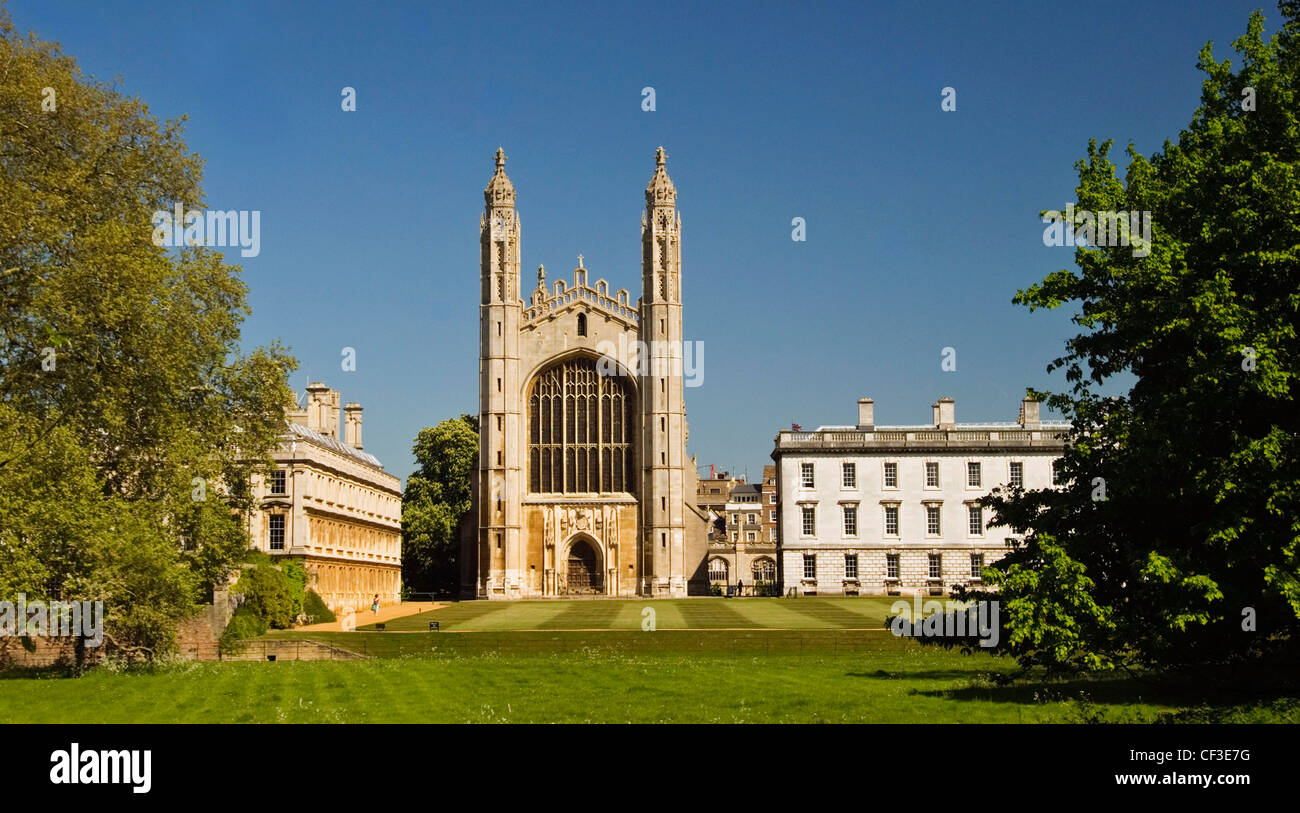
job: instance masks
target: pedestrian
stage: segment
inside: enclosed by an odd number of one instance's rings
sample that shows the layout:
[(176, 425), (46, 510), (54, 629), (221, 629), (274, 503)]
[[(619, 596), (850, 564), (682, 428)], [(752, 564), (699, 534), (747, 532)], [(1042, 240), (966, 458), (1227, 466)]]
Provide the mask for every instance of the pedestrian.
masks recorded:
[(379, 607), (379, 596), (380, 595), (376, 594), (373, 599), (371, 607), (373, 614), (377, 615)]
[(743, 596), (743, 580), (738, 579), (737, 586), (737, 596)]

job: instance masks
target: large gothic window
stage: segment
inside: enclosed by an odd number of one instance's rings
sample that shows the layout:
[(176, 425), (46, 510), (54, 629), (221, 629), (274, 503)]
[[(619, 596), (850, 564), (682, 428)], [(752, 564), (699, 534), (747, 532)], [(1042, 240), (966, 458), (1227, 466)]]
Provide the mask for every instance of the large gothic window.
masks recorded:
[(529, 445), (530, 491), (537, 493), (633, 492), (635, 486), (633, 445), (636, 429), (635, 401), (622, 376), (601, 376), (593, 359), (578, 357), (555, 363), (538, 374), (534, 381), (529, 398), (530, 441)]

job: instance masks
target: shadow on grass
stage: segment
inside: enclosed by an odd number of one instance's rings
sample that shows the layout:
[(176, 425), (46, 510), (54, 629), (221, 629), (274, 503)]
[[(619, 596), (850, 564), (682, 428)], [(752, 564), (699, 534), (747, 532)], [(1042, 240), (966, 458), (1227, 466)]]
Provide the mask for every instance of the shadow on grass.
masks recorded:
[[(1099, 723), (1120, 722), (1232, 723), (1300, 723), (1300, 693), (1294, 666), (1282, 665), (1138, 673), (1081, 674), (1055, 677), (1033, 672), (1015, 675), (992, 673), (976, 676), (954, 670), (847, 673), (852, 678), (966, 680), (965, 684), (944, 689), (914, 690), (909, 694), (960, 702), (997, 703), (1025, 705), (1067, 703), (1076, 706), (1073, 722)], [(1156, 706), (1171, 707), (1173, 711), (1157, 711)], [(1122, 707), (1118, 711), (1101, 708), (1105, 706)]]
[(75, 672), (71, 667), (59, 666), (8, 666), (0, 669), (0, 680), (19, 680), (42, 679), (70, 677), (76, 677)]
[(872, 672), (847, 672), (846, 677), (891, 680), (951, 680), (970, 679), (977, 674), (967, 669), (917, 670), (887, 671), (878, 669)]

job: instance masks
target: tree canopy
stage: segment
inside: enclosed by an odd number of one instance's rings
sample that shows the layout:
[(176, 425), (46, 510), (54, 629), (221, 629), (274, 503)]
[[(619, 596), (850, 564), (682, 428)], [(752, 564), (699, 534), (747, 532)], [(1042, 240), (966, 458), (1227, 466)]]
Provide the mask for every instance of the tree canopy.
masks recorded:
[(248, 474), (276, 443), (292, 400), (286, 376), (296, 363), (278, 344), (241, 354), (239, 326), (248, 308), (240, 269), (202, 246), (173, 251), (154, 245), (152, 216), (180, 202), (191, 210), (203, 207), (202, 162), (182, 141), (182, 120), (159, 122), (143, 102), (85, 74), (57, 45), (17, 32), (0, 7), (0, 495), (0, 594), (46, 598), (104, 600), (109, 638), (128, 651), (152, 653), (169, 647), (177, 619), (184, 617), (212, 583), (222, 581), (247, 542), (238, 512), (249, 507)]
[[(1186, 130), (1148, 159), (1129, 146), (1127, 169), (1121, 181), (1109, 154), (1111, 143), (1090, 142), (1086, 158), (1078, 162), (1078, 210), (1152, 212), (1153, 247), (1146, 256), (1121, 246), (1080, 246), (1075, 253), (1077, 268), (1057, 270), (1013, 299), (1031, 310), (1077, 304), (1075, 322), (1083, 329), (1048, 369), (1064, 369), (1071, 391), (1041, 395), (1073, 422), (1063, 463), (1065, 488), (1000, 493), (987, 500), (996, 521), (1024, 535), (1024, 540), (991, 574), (1000, 584), (1005, 648), (1027, 664), (1092, 668), (1217, 664), (1295, 655), (1300, 638), (1300, 411), (1295, 407), (1300, 338), (1300, 2), (1281, 2), (1284, 24), (1277, 36), (1264, 40), (1262, 14), (1252, 14), (1245, 34), (1233, 42), (1241, 65), (1215, 61), (1210, 43), (1200, 51), (1199, 68), (1205, 73), (1201, 101)], [(1122, 372), (1136, 378), (1126, 395), (1108, 395), (1104, 386)]]
[(456, 533), (461, 520), (471, 509), (471, 484), (478, 457), (478, 418), (470, 415), (461, 415), (420, 431), (412, 448), (420, 468), (408, 478), (403, 497), (403, 545), (402, 555), (403, 579), (407, 586), (418, 591), (455, 591), (459, 585), (459, 541)]

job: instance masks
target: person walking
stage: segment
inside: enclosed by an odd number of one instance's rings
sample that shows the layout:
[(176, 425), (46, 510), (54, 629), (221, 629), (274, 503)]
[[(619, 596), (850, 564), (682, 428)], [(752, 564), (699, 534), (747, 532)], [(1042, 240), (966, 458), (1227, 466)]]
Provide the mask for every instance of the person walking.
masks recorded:
[(376, 594), (373, 599), (371, 607), (373, 613), (377, 616), (380, 602), (378, 593)]
[(743, 596), (743, 580), (738, 579), (737, 586), (737, 596)]

